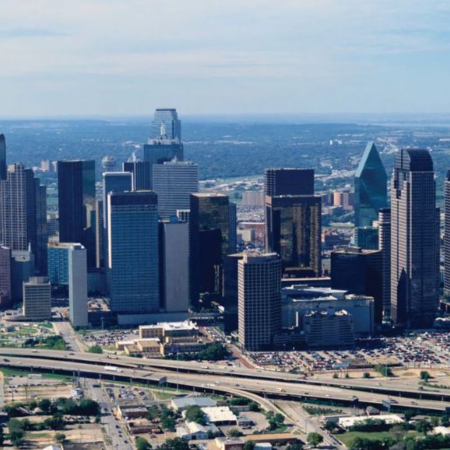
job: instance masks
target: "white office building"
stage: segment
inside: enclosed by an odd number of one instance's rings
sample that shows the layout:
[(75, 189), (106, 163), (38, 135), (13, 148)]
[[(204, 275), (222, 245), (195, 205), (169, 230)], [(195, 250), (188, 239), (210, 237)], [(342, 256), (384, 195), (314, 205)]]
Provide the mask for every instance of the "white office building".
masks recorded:
[(73, 326), (84, 327), (88, 326), (88, 306), (87, 283), (87, 255), (86, 250), (81, 244), (75, 243), (70, 246), (68, 257), (69, 300), (69, 317)]

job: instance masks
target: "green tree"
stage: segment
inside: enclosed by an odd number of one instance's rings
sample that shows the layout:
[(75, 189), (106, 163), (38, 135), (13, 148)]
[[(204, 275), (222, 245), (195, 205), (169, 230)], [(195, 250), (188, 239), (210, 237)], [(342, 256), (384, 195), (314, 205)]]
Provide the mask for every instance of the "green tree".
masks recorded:
[(174, 438), (176, 439), (169, 439), (163, 444), (159, 447), (159, 450), (189, 450), (189, 443), (179, 438)]
[(426, 382), (428, 382), (431, 377), (428, 371), (421, 371), (420, 374), (420, 379)]
[(3, 426), (0, 425), (0, 446), (3, 446), (5, 438), (4, 437), (4, 433)]
[(160, 416), (160, 412), (159, 408), (155, 405), (153, 405), (149, 407), (147, 413), (147, 419), (151, 421), (156, 419)]
[(52, 411), (52, 404), (50, 400), (45, 398), (41, 400), (40, 400), (38, 404), (38, 407), (42, 410), (44, 414), (50, 414)]
[(374, 367), (374, 370), (381, 374), (382, 376), (389, 377), (393, 376), (393, 374), (391, 368), (386, 365), (383, 365), (379, 364)]
[(97, 354), (101, 354), (103, 353), (103, 349), (97, 344), (90, 346), (86, 351), (86, 352), (91, 353)]
[(367, 379), (370, 378), (371, 378), (371, 377), (369, 372), (364, 372), (363, 374), (363, 378)]
[(22, 446), (24, 439), (24, 431), (20, 430), (16, 430), (9, 433), (10, 440), (13, 446), (21, 448), (20, 447)]
[(419, 422), (418, 422), (415, 427), (418, 432), (423, 434), (426, 436), (430, 430), (431, 431), (433, 428), (433, 427), (429, 421), (424, 420)]
[(249, 407), (249, 411), (254, 412), (259, 412), (260, 410), (261, 409), (259, 404), (255, 402), (250, 402), (248, 406)]
[(63, 433), (58, 433), (60, 432), (56, 433), (55, 432), (54, 438), (55, 442), (63, 443), (66, 440), (67, 436)]
[(243, 433), (238, 429), (231, 429), (230, 431), (229, 429), (228, 436), (231, 437), (239, 437), (243, 436)]
[(300, 443), (292, 443), (294, 444), (289, 444), (286, 449), (287, 450), (303, 450), (303, 445)]
[(312, 432), (308, 434), (307, 439), (308, 444), (313, 445), (311, 446), (316, 447), (319, 445), (323, 442), (323, 438), (320, 434), (315, 432)]
[(244, 450), (252, 450), (254, 449), (256, 445), (255, 442), (251, 441), (246, 441), (248, 442), (245, 442), (244, 446)]
[(136, 441), (136, 449), (139, 450), (148, 450), (152, 448), (151, 444), (145, 439), (141, 437), (139, 437)]
[(187, 421), (194, 422), (203, 425), (206, 423), (203, 411), (202, 410), (198, 405), (192, 405), (192, 406), (187, 407), (185, 416)]

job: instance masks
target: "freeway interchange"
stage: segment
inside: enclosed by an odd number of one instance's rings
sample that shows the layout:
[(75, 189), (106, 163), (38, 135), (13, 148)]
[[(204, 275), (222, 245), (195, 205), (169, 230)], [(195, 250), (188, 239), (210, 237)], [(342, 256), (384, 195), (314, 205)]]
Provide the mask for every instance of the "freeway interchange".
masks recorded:
[(270, 399), (297, 400), (319, 399), (325, 402), (338, 402), (349, 405), (356, 404), (363, 406), (373, 405), (379, 408), (389, 400), (393, 408), (410, 409), (444, 413), (450, 406), (450, 391), (443, 389), (415, 389), (400, 380), (386, 378), (382, 383), (371, 380), (334, 380), (300, 379), (298, 375), (224, 366), (214, 364), (156, 359), (139, 359), (121, 356), (65, 351), (1, 348), (0, 353), (0, 366), (33, 371), (51, 372), (100, 379), (114, 379), (118, 381), (129, 381), (157, 385), (163, 380), (170, 386), (205, 392), (219, 392), (246, 397), (256, 401), (266, 410), (275, 410)]

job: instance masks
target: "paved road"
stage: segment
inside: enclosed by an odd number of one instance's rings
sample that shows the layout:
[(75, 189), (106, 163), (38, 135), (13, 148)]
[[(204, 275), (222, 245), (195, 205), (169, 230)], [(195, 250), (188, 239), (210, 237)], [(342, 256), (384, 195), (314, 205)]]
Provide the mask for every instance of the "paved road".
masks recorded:
[[(174, 385), (178, 383), (197, 388), (213, 389), (219, 391), (234, 393), (248, 397), (250, 394), (258, 396), (263, 407), (268, 407), (261, 400), (267, 394), (283, 395), (284, 393), (301, 397), (306, 396), (323, 399), (348, 401), (353, 394), (362, 402), (380, 406), (388, 397), (383, 394), (359, 391), (351, 391), (337, 387), (295, 384), (269, 380), (261, 380), (204, 374), (202, 375), (197, 374), (175, 373), (171, 371), (163, 371), (153, 372), (147, 369), (118, 368), (116, 372), (109, 370), (104, 366), (78, 362), (74, 362), (61, 358), (57, 363), (53, 360), (39, 359), (39, 352), (34, 351), (33, 357), (22, 358), (18, 356), (8, 356), (9, 364), (24, 367), (34, 367), (37, 371), (41, 367), (52, 368), (56, 367), (72, 371), (93, 372), (100, 374), (115, 374), (141, 380), (151, 380), (153, 384), (158, 382), (162, 376), (167, 376), (169, 382)], [(399, 406), (437, 410), (441, 411), (450, 406), (450, 402), (438, 402), (431, 400), (412, 400), (408, 398), (392, 397)]]

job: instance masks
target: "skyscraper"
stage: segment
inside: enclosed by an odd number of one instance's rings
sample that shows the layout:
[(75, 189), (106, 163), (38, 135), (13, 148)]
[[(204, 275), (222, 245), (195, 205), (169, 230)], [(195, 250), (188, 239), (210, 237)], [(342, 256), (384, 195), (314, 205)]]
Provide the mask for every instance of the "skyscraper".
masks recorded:
[(266, 169), (264, 175), (264, 192), (266, 196), (295, 195), (314, 195), (314, 169), (284, 168), (272, 168), (270, 169)]
[(149, 162), (139, 161), (130, 161), (123, 163), (123, 171), (132, 173), (132, 190), (150, 190), (151, 186), (151, 179), (150, 172), (151, 168)]
[(228, 254), (232, 254), (236, 252), (237, 244), (237, 205), (233, 202), (229, 202), (229, 243)]
[(444, 245), (444, 262), (445, 266), (444, 279), (444, 295), (449, 297), (450, 293), (450, 169), (447, 173), (444, 183), (445, 217)]
[(159, 287), (159, 260), (157, 196), (154, 192), (146, 191), (134, 191), (132, 192), (109, 192), (108, 197), (108, 263), (110, 294), (111, 299), (110, 306), (112, 312), (140, 314), (158, 312), (160, 306)]
[(383, 318), (386, 319), (390, 318), (391, 302), (391, 257), (391, 208), (383, 208), (380, 209), (378, 221), (379, 225), (379, 234), (378, 236), (379, 240), (378, 247), (382, 254), (382, 267), (383, 273), (382, 277), (383, 293)]
[(190, 195), (190, 217), (189, 221), (190, 231), (190, 300), (195, 306), (198, 302), (200, 293), (210, 293), (220, 297), (222, 293), (222, 266), (224, 257), (228, 254), (229, 246), (229, 197), (222, 194), (198, 193)]
[(68, 273), (69, 295), (69, 317), (73, 326), (86, 327), (88, 326), (88, 306), (87, 283), (87, 253), (85, 248), (80, 244), (75, 243), (70, 245), (68, 252)]
[(355, 227), (372, 227), (372, 223), (378, 219), (378, 213), (380, 209), (387, 206), (387, 175), (374, 142), (369, 142), (367, 145), (355, 175), (355, 202), (354, 206), (355, 214)]
[(331, 254), (331, 285), (332, 289), (345, 290), (352, 294), (368, 296), (373, 297), (375, 302), (375, 324), (381, 324), (383, 316), (383, 267), (382, 252), (378, 250), (365, 250), (358, 247), (350, 246), (336, 248)]
[(181, 122), (178, 118), (177, 113), (175, 109), (157, 109), (155, 115), (152, 127), (152, 137), (147, 144), (144, 145), (144, 161), (150, 163), (150, 185), (153, 189), (153, 165), (158, 164), (162, 164), (165, 162), (174, 160), (181, 161), (184, 159), (183, 144), (181, 138)]
[(266, 251), (280, 254), (284, 273), (290, 276), (299, 277), (318, 277), (321, 273), (321, 196), (281, 195), (283, 196), (266, 196), (266, 208), (265, 212), (266, 230)]
[(170, 221), (166, 221), (160, 222), (160, 268), (161, 286), (160, 291), (161, 295), (162, 305), (166, 312), (179, 312), (188, 310), (189, 302), (189, 223), (178, 221), (177, 218), (172, 217)]
[(270, 346), (273, 342), (273, 338), (281, 329), (281, 262), (276, 254), (263, 254), (244, 254), (243, 259), (238, 261), (238, 303), (239, 343), (242, 348), (249, 351), (261, 350)]
[(0, 134), (0, 180), (6, 180), (7, 176), (7, 172), (6, 153), (6, 140), (4, 134)]
[(391, 317), (395, 323), (413, 327), (427, 327), (432, 325), (437, 312), (439, 297), (439, 211), (436, 207), (436, 192), (432, 157), (426, 149), (403, 149), (396, 153), (391, 198)]
[(177, 209), (189, 209), (190, 205), (190, 194), (198, 192), (198, 165), (190, 162), (183, 162), (173, 161), (153, 166), (153, 190), (158, 196), (158, 208), (160, 219), (167, 219), (171, 216), (176, 216)]
[(88, 222), (87, 214), (88, 212), (87, 205), (95, 201), (95, 161), (91, 160), (79, 160), (77, 161), (58, 161), (58, 194), (59, 226), (60, 242), (74, 242), (83, 244), (88, 252), (88, 261), (95, 261), (95, 257), (90, 256), (95, 254), (95, 247), (93, 247), (93, 241), (86, 242), (85, 230)]
[(152, 138), (156, 139), (163, 138), (177, 141), (181, 142), (181, 122), (178, 118), (177, 110), (173, 108), (158, 108), (155, 112), (154, 119), (152, 125)]
[(12, 289), (11, 258), (11, 250), (6, 247), (0, 246), (0, 308), (4, 309), (10, 306), (12, 297)]
[(282, 261), (283, 273), (294, 276), (321, 276), (321, 197), (314, 195), (314, 171), (310, 169), (266, 169), (265, 174), (264, 188), (265, 194), (265, 222), (266, 252), (279, 254)]

